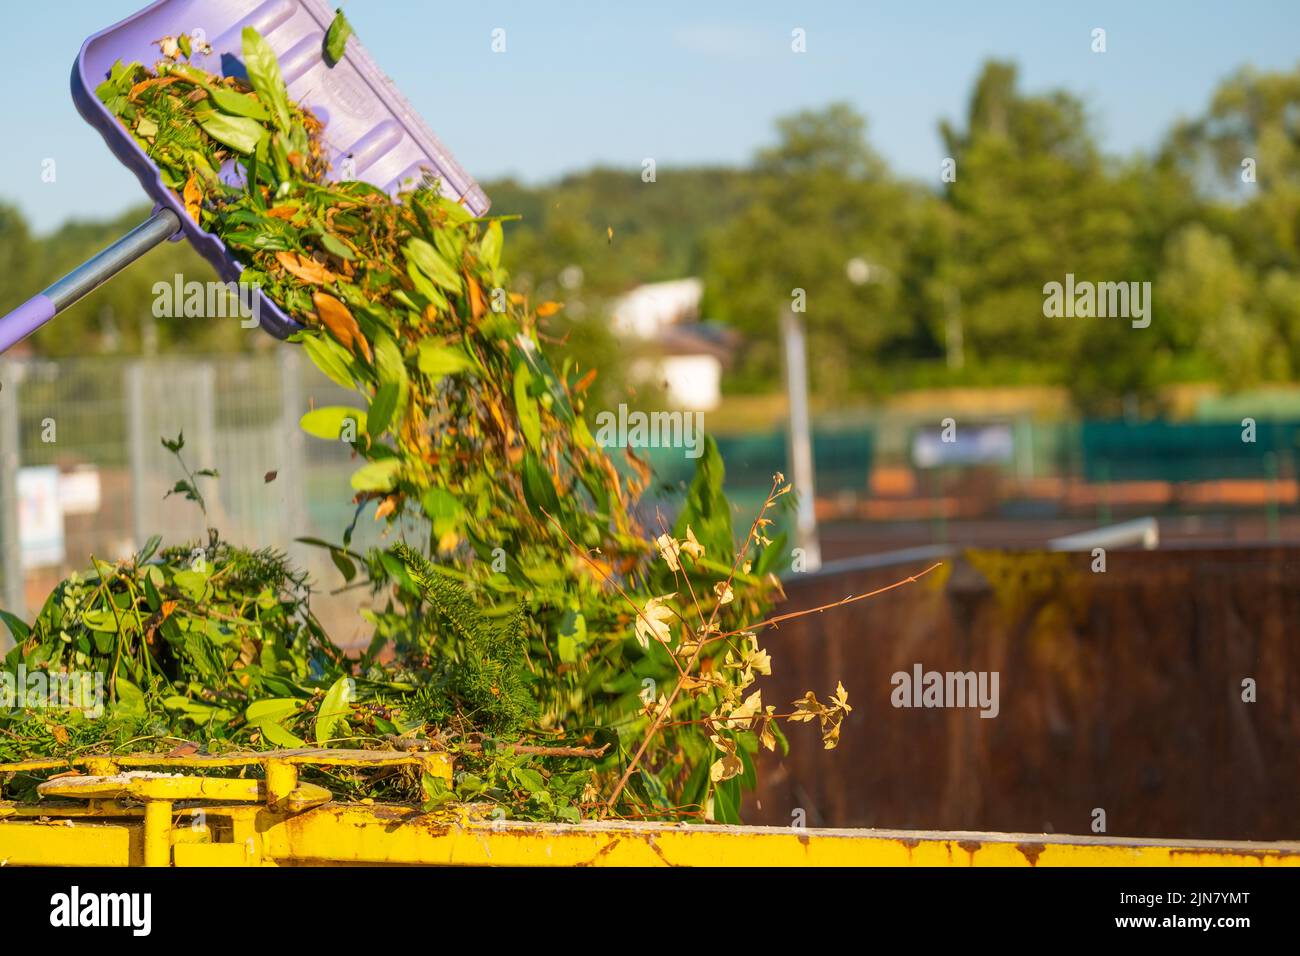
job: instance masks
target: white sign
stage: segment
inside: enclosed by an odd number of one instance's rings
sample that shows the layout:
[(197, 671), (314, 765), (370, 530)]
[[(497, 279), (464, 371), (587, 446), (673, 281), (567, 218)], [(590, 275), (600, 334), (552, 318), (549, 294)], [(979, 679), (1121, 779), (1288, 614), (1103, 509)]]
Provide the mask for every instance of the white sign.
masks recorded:
[(1004, 463), (1011, 460), (1014, 449), (1012, 430), (1008, 424), (966, 425), (957, 424), (951, 434), (951, 440), (946, 440), (942, 430), (919, 431), (913, 438), (912, 455), (914, 464), (922, 469), (942, 465), (964, 465)]
[(80, 515), (97, 514), (101, 505), (101, 488), (99, 472), (93, 467), (83, 466), (71, 471), (63, 473), (60, 480), (60, 498), (62, 510), (65, 515)]
[(59, 469), (53, 466), (19, 468), (16, 475), (16, 484), (18, 500), (18, 526), (22, 568), (27, 569), (62, 564), (65, 554), (63, 512), (61, 502)]

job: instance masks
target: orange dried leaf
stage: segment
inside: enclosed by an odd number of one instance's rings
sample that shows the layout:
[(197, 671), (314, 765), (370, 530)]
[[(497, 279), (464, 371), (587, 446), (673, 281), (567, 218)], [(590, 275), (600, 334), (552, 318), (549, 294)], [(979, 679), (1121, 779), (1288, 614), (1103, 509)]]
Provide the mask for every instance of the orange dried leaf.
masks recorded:
[(276, 253), (276, 259), (287, 271), (304, 282), (320, 285), (332, 283), (337, 281), (337, 276), (327, 268), (314, 260), (309, 258), (305, 258), (291, 252), (282, 251)]
[(344, 303), (330, 295), (320, 292), (315, 292), (312, 297), (318, 318), (336, 340), (355, 355), (359, 350), (367, 361), (371, 361), (371, 350), (355, 319)]
[(299, 206), (292, 204), (282, 204), (269, 209), (266, 214), (269, 217), (289, 221), (299, 210)]
[(195, 173), (191, 173), (185, 185), (183, 192), (183, 198), (186, 210), (189, 216), (198, 224), (203, 195)]
[(129, 92), (128, 99), (134, 100), (138, 94), (146, 89), (156, 86), (165, 86), (177, 81), (178, 77), (174, 76), (163, 76), (161, 77), (151, 77), (134, 85)]
[(548, 301), (541, 304), (537, 307), (536, 313), (539, 318), (547, 318), (559, 312), (564, 306), (560, 303), (552, 301)]
[(467, 275), (466, 277), (470, 300), (472, 317), (476, 320), (486, 313), (487, 307), (480, 285), (474, 277)]
[(580, 393), (585, 391), (594, 382), (597, 377), (597, 369), (591, 368), (573, 387), (574, 393)]

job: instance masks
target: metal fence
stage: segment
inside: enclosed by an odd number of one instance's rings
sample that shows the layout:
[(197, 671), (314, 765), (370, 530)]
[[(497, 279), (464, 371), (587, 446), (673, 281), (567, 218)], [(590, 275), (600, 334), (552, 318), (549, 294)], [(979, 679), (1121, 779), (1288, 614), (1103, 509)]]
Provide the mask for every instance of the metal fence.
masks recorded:
[[(357, 609), (367, 597), (360, 589), (329, 595), (341, 581), (326, 552), (296, 542), (302, 536), (338, 541), (354, 516), (348, 479), (356, 464), (347, 445), (305, 437), (297, 422), (310, 407), (356, 404), (357, 398), (324, 378), (296, 349), (281, 348), (258, 355), (203, 358), (87, 359), (21, 362), (0, 358), (0, 608), (30, 619), (60, 578), (90, 566), (91, 556), (113, 560), (136, 551), (156, 532), (173, 545), (201, 539), (209, 526), (240, 546), (281, 548), (318, 583), (313, 606), (341, 644), (365, 639)], [(860, 532), (843, 546), (856, 554), (948, 540), (948, 518), (995, 519), (1002, 523), (988, 533), (1007, 538), (1006, 522), (1038, 523), (1060, 518), (1044, 535), (1070, 533), (1069, 521), (1112, 521), (1112, 513), (1199, 513), (1233, 507), (1266, 523), (1240, 532), (1278, 538), (1300, 507), (1300, 418), (1262, 419), (1247, 441), (1240, 422), (1151, 423), (1038, 421), (1025, 416), (962, 422), (951, 444), (940, 432), (946, 413), (913, 409), (819, 420), (813, 428), (819, 504), (833, 506), (826, 518), (857, 523)], [(768, 420), (745, 434), (719, 436), (730, 494), (745, 524), (758, 507), (776, 470), (787, 471), (784, 432)], [(199, 481), (208, 498), (206, 518), (193, 503), (166, 494), (184, 473), (160, 440), (184, 433), (184, 460), (191, 469), (216, 468), (220, 478)], [(650, 451), (661, 487), (683, 487), (696, 464), (676, 449)], [(378, 541), (384, 526), (362, 517), (353, 542), (362, 549)], [(1219, 479), (1236, 479), (1237, 488), (1215, 485)]]
[[(326, 553), (294, 541), (307, 536), (337, 541), (351, 517), (349, 475), (356, 466), (346, 444), (309, 440), (298, 428), (299, 417), (313, 405), (355, 404), (355, 397), (338, 388), (290, 348), (269, 355), (212, 359), (87, 359), (34, 362), (0, 361), (0, 607), (30, 619), (55, 583), (70, 572), (87, 569), (91, 556), (112, 560), (130, 554), (157, 533), (173, 544), (204, 538), (206, 527), (219, 528), (226, 539), (246, 547), (278, 547), (322, 582), (338, 580)], [(166, 494), (185, 473), (161, 440), (184, 434), (183, 457), (190, 469), (215, 468), (220, 478), (197, 480), (206, 500), (207, 515), (181, 495)], [(359, 544), (378, 537), (378, 530), (361, 523)]]

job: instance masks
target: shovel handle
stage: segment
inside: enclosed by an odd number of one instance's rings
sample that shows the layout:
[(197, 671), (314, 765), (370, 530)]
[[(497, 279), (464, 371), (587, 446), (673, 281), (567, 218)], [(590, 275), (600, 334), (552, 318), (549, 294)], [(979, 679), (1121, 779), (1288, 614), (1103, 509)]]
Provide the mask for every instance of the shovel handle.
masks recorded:
[(155, 247), (175, 235), (181, 228), (180, 218), (171, 210), (164, 207), (157, 209), (150, 218), (7, 315), (0, 317), (0, 353), (4, 352), (70, 306), (100, 286)]

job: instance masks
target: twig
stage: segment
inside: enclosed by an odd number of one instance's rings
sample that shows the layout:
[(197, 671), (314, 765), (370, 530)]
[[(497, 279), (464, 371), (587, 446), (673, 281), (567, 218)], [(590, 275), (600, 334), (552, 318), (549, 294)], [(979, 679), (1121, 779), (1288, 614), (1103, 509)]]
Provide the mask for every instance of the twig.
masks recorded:
[[(658, 708), (640, 745), (611, 794), (601, 815), (602, 819), (612, 811), (619, 797), (666, 716), (671, 714), (671, 709), (683, 686), (685, 675), (690, 673), (699, 659), (705, 645), (705, 637), (712, 629), (722, 605), (718, 602), (714, 607), (709, 619), (704, 628), (693, 654), (662, 708)], [(779, 493), (777, 489), (782, 477), (778, 474), (774, 479), (769, 494), (754, 520), (743, 545), (737, 552), (724, 589), (729, 589), (742, 560), (749, 551), (751, 543), (763, 517)]]
[(873, 591), (847, 597), (839, 601), (812, 608), (780, 615), (739, 630), (732, 631), (706, 639), (706, 643), (724, 639), (800, 617), (822, 612), (882, 594), (907, 584), (914, 583), (932, 571), (942, 566), (943, 562), (937, 562), (923, 571)]

